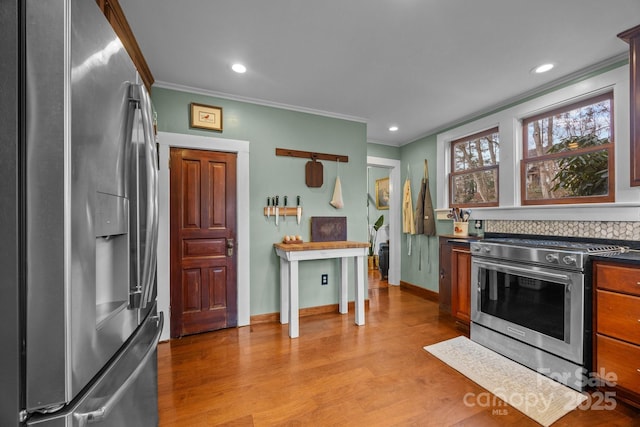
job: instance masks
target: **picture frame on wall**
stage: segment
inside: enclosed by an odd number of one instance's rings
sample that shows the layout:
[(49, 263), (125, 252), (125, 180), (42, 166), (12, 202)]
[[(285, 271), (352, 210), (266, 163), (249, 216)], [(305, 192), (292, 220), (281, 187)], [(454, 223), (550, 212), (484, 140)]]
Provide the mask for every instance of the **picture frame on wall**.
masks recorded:
[(223, 111), (221, 107), (207, 105), (195, 103), (190, 103), (190, 127), (221, 132), (223, 129)]
[(375, 183), (376, 205), (377, 210), (384, 210), (389, 209), (389, 178), (387, 177), (385, 178), (377, 179)]

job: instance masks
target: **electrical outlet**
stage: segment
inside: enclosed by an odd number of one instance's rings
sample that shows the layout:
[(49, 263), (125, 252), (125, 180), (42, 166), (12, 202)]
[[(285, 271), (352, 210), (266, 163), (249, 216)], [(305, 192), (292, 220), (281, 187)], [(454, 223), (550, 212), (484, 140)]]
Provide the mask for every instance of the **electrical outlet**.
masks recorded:
[(322, 274), (321, 277), (321, 285), (328, 285), (328, 274)]
[(482, 220), (475, 220), (474, 228), (477, 229), (481, 229), (483, 225), (482, 222)]

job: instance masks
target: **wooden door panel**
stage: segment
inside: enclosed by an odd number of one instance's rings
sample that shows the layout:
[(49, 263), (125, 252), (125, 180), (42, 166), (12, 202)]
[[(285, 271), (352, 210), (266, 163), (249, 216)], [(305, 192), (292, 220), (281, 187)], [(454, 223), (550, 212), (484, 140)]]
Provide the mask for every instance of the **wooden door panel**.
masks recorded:
[(201, 211), (200, 202), (201, 204), (200, 162), (185, 160), (182, 164), (182, 192), (183, 202), (181, 202), (183, 223), (182, 227), (186, 229), (201, 229)]
[(226, 239), (185, 239), (183, 242), (182, 256), (183, 260), (210, 257), (226, 257)]
[(226, 296), (226, 269), (218, 267), (219, 268), (211, 268), (208, 270), (209, 274), (209, 307), (214, 308), (225, 308), (227, 299)]
[(182, 274), (183, 298), (183, 313), (196, 312), (201, 311), (201, 299), (202, 281), (200, 269), (192, 269), (188, 270), (184, 269)]
[(226, 218), (227, 214), (226, 209), (226, 202), (225, 185), (226, 168), (224, 164), (209, 162), (209, 178), (208, 187), (211, 192), (209, 199), (210, 202), (208, 212), (209, 223), (208, 224), (208, 228), (213, 229), (218, 229), (226, 227)]
[(175, 337), (229, 327), (237, 326), (237, 309), (236, 258), (235, 251), (228, 253), (227, 244), (236, 242), (236, 154), (180, 149), (171, 149), (171, 336)]

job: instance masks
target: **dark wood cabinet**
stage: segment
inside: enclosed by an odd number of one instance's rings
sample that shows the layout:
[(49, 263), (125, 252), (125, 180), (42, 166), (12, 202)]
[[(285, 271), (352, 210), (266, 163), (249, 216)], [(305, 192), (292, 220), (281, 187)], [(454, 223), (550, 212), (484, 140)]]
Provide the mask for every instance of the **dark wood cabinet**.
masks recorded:
[(439, 305), (440, 313), (453, 316), (459, 326), (467, 332), (470, 323), (471, 293), (471, 262), (470, 243), (476, 237), (463, 238), (451, 236), (440, 236), (439, 241)]
[(630, 159), (631, 163), (630, 178), (630, 182), (631, 186), (640, 186), (640, 63), (640, 25), (618, 34), (619, 38), (630, 44), (630, 55), (629, 59), (630, 73), (630, 122), (631, 126), (630, 137)]
[(452, 292), (451, 303), (453, 316), (464, 325), (468, 327), (470, 322), (471, 296), (471, 256), (468, 244), (466, 247), (454, 247), (452, 251), (451, 266), (451, 286)]
[(601, 382), (601, 388), (615, 391), (616, 397), (640, 408), (640, 334), (638, 327), (640, 320), (640, 266), (620, 263), (595, 261), (593, 267), (594, 291), (594, 329), (593, 370)]

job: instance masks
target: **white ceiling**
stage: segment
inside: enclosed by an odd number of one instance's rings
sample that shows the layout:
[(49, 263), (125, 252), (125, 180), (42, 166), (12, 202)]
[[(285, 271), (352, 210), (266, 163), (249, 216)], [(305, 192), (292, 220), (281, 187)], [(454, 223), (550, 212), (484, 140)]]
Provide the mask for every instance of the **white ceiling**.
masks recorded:
[[(640, 24), (640, 0), (238, 0), (119, 0), (158, 86), (192, 90), (213, 95), (367, 122), (367, 137), (369, 142), (400, 146), (483, 112), (516, 100), (532, 91), (575, 75), (594, 65), (623, 59), (629, 45), (615, 37), (618, 33)], [(557, 66), (545, 75), (533, 75), (529, 70), (544, 62), (553, 62)], [(243, 75), (235, 74), (229, 67), (235, 62), (243, 62), (249, 70)], [(401, 128), (394, 133), (388, 131), (390, 124)]]

